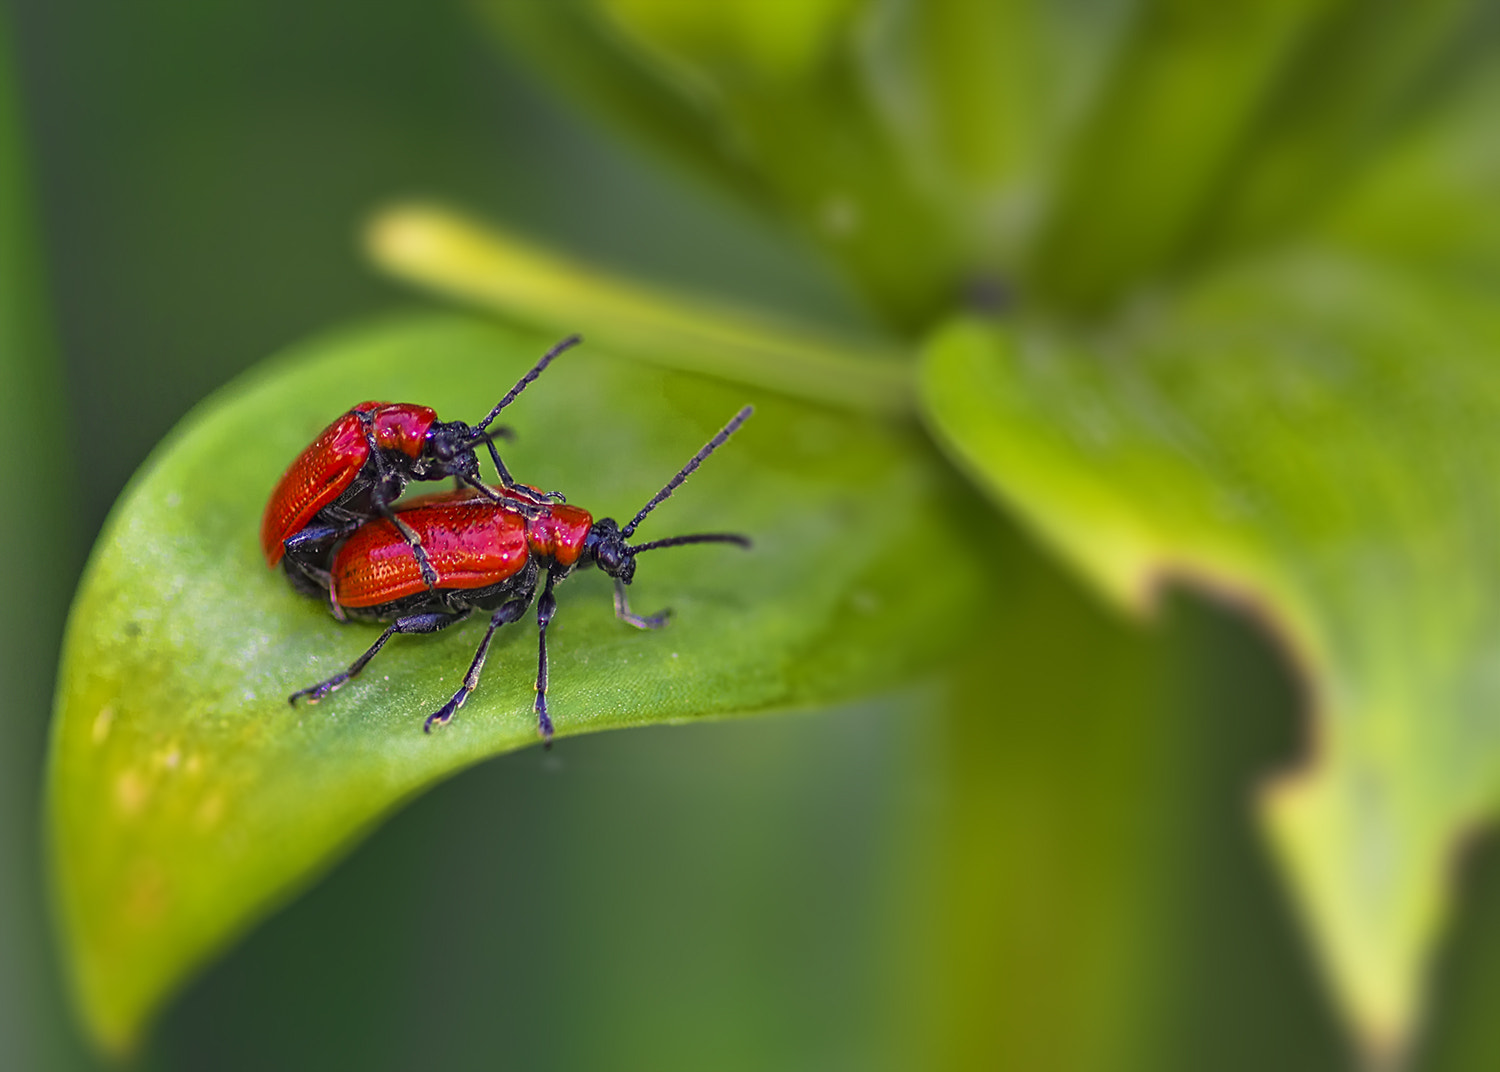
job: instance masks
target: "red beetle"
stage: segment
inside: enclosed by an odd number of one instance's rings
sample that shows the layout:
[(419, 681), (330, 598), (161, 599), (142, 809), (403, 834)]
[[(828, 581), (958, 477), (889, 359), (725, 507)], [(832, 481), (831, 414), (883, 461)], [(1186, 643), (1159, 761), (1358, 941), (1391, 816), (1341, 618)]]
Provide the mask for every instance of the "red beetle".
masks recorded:
[[(505, 489), (520, 488), (501, 460), (493, 438), (509, 435), (507, 429), (486, 430), (497, 415), (525, 389), (557, 355), (581, 340), (575, 334), (554, 346), (477, 425), (439, 421), (433, 408), (406, 403), (364, 402), (354, 407), (327, 427), (284, 473), (268, 501), (261, 525), (261, 546), (269, 567), (284, 561), (285, 572), (299, 590), (313, 593), (325, 588), (328, 556), (336, 542), (373, 517), (383, 517), (397, 527), (429, 589), (439, 582), (417, 535), (390, 509), (409, 481), (452, 478), (499, 503), (499, 495), (480, 482), (476, 446), (486, 444)], [(552, 498), (524, 489), (509, 501), (514, 509), (523, 510)]]
[[(545, 502), (523, 513), (466, 489), (422, 497), (396, 507), (400, 520), (417, 535), (439, 580), (429, 588), (395, 523), (381, 519), (360, 527), (334, 553), (329, 574), (329, 596), (336, 616), (390, 622), (378, 640), (344, 672), (290, 696), (317, 702), (358, 674), (395, 633), (435, 633), (467, 618), (476, 608), (492, 612), (488, 627), (459, 690), (424, 722), (424, 730), (447, 723), (477, 686), (492, 636), (499, 626), (518, 620), (532, 603), (540, 574), (546, 572), (537, 609), (539, 652), (535, 707), (539, 734), (549, 742), (554, 730), (545, 704), (548, 681), (546, 629), (557, 608), (552, 588), (577, 566), (592, 562), (615, 580), (615, 607), (618, 618), (638, 628), (655, 629), (664, 624), (668, 612), (646, 617), (631, 613), (624, 590), (634, 577), (637, 555), (649, 550), (695, 543), (722, 542), (749, 547), (747, 536), (705, 532), (634, 545), (626, 543), (639, 524), (753, 413), (748, 405), (712, 438), (623, 529), (611, 518), (594, 519), (579, 507)], [(534, 505), (517, 487), (499, 493), (515, 505)]]

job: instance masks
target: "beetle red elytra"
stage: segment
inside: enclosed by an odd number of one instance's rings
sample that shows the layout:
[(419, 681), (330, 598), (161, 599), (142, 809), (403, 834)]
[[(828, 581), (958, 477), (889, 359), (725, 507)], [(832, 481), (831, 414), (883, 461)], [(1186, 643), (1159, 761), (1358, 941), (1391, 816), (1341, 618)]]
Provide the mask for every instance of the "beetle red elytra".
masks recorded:
[(413, 404), (369, 401), (359, 404), (335, 420), (286, 469), (268, 501), (260, 531), (262, 551), (270, 567), (281, 563), (296, 589), (312, 595), (327, 589), (326, 564), (334, 545), (371, 518), (381, 517), (397, 527), (429, 589), (439, 581), (416, 534), (391, 509), (409, 482), (451, 478), (498, 503), (503, 498), (480, 481), (476, 446), (487, 446), (504, 490), (523, 489), (507, 500), (515, 510), (528, 510), (554, 498), (517, 484), (502, 461), (493, 439), (509, 437), (508, 428), (489, 429), (490, 424), (559, 354), (582, 340), (575, 334), (554, 345), (477, 425), (440, 421), (432, 408)]
[(428, 585), (399, 526), (384, 518), (362, 525), (335, 550), (328, 571), (328, 593), (335, 615), (390, 623), (378, 639), (343, 672), (291, 695), (289, 701), (317, 702), (349, 681), (398, 633), (434, 633), (458, 623), (477, 610), (491, 611), (489, 625), (458, 691), (424, 721), (424, 732), (447, 723), (477, 686), (493, 635), (500, 626), (520, 619), (535, 598), (539, 579), (543, 587), (537, 600), (538, 662), (534, 708), (539, 735), (550, 744), (553, 731), (546, 700), (548, 683), (547, 628), (557, 608), (553, 588), (577, 567), (592, 563), (614, 579), (616, 617), (637, 628), (655, 629), (663, 626), (670, 611), (644, 617), (630, 611), (625, 589), (634, 579), (637, 555), (646, 551), (697, 543), (728, 543), (749, 548), (748, 536), (730, 533), (696, 533), (633, 545), (627, 542), (641, 522), (746, 421), (754, 409), (747, 405), (718, 433), (623, 527), (611, 518), (595, 519), (577, 506), (548, 502), (536, 503), (525, 494), (535, 489), (508, 488), (498, 492), (503, 504), (467, 489), (424, 496), (396, 506), (394, 511), (425, 548), (438, 583)]

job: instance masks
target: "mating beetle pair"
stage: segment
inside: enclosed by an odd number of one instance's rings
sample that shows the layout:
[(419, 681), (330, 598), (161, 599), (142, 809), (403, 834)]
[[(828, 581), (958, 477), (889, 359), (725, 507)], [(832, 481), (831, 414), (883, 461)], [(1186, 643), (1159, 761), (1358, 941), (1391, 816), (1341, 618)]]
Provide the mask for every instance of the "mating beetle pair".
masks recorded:
[[(536, 598), (539, 648), (535, 706), (539, 734), (549, 743), (554, 730), (547, 709), (548, 662), (545, 632), (557, 608), (553, 587), (578, 567), (593, 563), (615, 580), (615, 613), (624, 622), (643, 629), (659, 629), (667, 617), (632, 614), (624, 590), (634, 577), (637, 554), (664, 547), (713, 542), (750, 546), (746, 536), (728, 533), (699, 533), (632, 545), (628, 541), (640, 523), (752, 414), (745, 406), (623, 528), (611, 518), (593, 519), (589, 512), (513, 480), (501, 461), (487, 426), (560, 352), (578, 341), (574, 336), (550, 350), (477, 427), (427, 420), (427, 428), (450, 429), (445, 443), (421, 445), (412, 429), (432, 411), (416, 406), (366, 403), (337, 420), (293, 463), (271, 497), (262, 526), (262, 543), (269, 565), (284, 561), (286, 573), (299, 592), (326, 595), (335, 616), (390, 623), (375, 643), (344, 672), (290, 696), (316, 702), (355, 677), (396, 633), (433, 633), (464, 620), (478, 609), (492, 612), (489, 625), (458, 691), (424, 722), (424, 731), (447, 722), (475, 689), (495, 630), (520, 618)], [(459, 489), (395, 504), (407, 480), (436, 479), (451, 475), (460, 483)], [(504, 486), (490, 489), (479, 481), (473, 447), (486, 442)], [(335, 453), (328, 444), (347, 444), (349, 422), (360, 422), (368, 449), (355, 472), (350, 469), (359, 452)], [(394, 411), (400, 415), (387, 421), (401, 433), (381, 439), (377, 415)], [(330, 493), (328, 473), (335, 472), (343, 485)], [(322, 482), (300, 475), (324, 473)], [(268, 542), (281, 533), (279, 548)]]
[(509, 429), (487, 430), (492, 421), (561, 353), (581, 340), (574, 334), (555, 345), (477, 425), (440, 421), (432, 408), (406, 403), (362, 402), (333, 422), (285, 471), (268, 502), (260, 530), (262, 550), (270, 567), (281, 563), (295, 588), (311, 595), (327, 588), (325, 562), (334, 545), (376, 515), (394, 525), (410, 548), (428, 588), (436, 587), (437, 578), (419, 541), (391, 507), (411, 480), (440, 480), (447, 477), (502, 506), (507, 500), (480, 482), (476, 446), (486, 444), (504, 488), (521, 494), (509, 502), (517, 509), (539, 505), (552, 499), (516, 483), (502, 461), (493, 439), (509, 437)]

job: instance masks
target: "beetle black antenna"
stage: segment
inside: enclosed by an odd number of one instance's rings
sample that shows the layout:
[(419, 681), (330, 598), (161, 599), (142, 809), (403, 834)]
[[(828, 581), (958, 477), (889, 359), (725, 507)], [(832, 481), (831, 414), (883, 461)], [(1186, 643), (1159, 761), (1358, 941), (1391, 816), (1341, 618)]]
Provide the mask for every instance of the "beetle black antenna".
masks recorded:
[(701, 533), (668, 538), (639, 545), (630, 545), (626, 548), (632, 555), (651, 550), (688, 544), (709, 543), (731, 543), (747, 549), (751, 547), (751, 540), (744, 535), (729, 533)]
[(621, 536), (628, 539), (640, 523), (653, 509), (670, 496), (701, 463), (730, 437), (753, 414), (753, 406), (747, 405), (688, 462), (646, 505), (621, 532)]
[[(482, 433), (503, 409), (508, 405), (545, 370), (552, 360), (568, 349), (582, 341), (580, 335), (574, 334), (563, 339), (546, 352), (532, 369), (520, 379), (517, 383), (473, 430), (476, 434)], [(483, 440), (481, 436), (471, 441), (468, 445), (473, 445)]]
[(477, 446), (482, 443), (487, 443), (497, 439), (510, 441), (516, 438), (514, 430), (507, 426), (499, 426), (499, 427), (482, 432), (466, 441), (467, 445)]

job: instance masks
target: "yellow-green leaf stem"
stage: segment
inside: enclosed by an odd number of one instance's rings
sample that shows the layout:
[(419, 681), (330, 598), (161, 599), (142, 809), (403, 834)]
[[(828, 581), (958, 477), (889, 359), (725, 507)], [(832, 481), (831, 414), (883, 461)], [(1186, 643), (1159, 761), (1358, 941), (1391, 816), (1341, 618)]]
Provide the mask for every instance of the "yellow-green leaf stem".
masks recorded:
[(1165, 306), (1142, 310), (1106, 341), (1024, 324), (1012, 330), (959, 321), (937, 336), (928, 353), (923, 389), (933, 428), (966, 468), (1115, 600), (1141, 607), (1163, 578), (1180, 577), (1255, 603), (1305, 671), (1314, 718), (1306, 766), (1265, 795), (1262, 819), (1291, 881), (1336, 993), (1370, 1053), (1397, 1054), (1409, 1040), (1422, 1006), (1426, 961), (1448, 900), (1446, 863), (1458, 837), (1491, 813), (1500, 788), (1500, 684), (1494, 654), (1500, 647), (1495, 546), (1500, 533), (1494, 428), (1500, 425), (1500, 314), (1480, 296), (1311, 252), (1282, 256), (1221, 275)]
[[(431, 316), (386, 322), (312, 343), (210, 399), (162, 445), (122, 498), (99, 540), (71, 614), (61, 673), (50, 774), (51, 841), (68, 954), (87, 1023), (106, 1049), (128, 1050), (153, 1010), (197, 966), (329, 864), (385, 814), (428, 785), (483, 758), (535, 743), (536, 629), (530, 617), (498, 634), (477, 692), (449, 726), (424, 736), (421, 721), (456, 689), (481, 633), (477, 625), (393, 641), (361, 677), (316, 707), (287, 705), (289, 692), (340, 671), (377, 636), (371, 624), (334, 622), (321, 602), (300, 596), (260, 557), (257, 533), (262, 505), (283, 468), (331, 418), (366, 397), (431, 403), (445, 418), (477, 419), (552, 340), (467, 318)], [(609, 581), (592, 569), (563, 584), (549, 638), (552, 715), (563, 750), (574, 733), (821, 704), (931, 672), (975, 587), (964, 546), (951, 546), (945, 508), (954, 488), (917, 430), (628, 360), (592, 341), (560, 358), (504, 416), (520, 437), (505, 452), (514, 473), (600, 515), (628, 518), (747, 400), (757, 405), (756, 417), (641, 526), (643, 539), (697, 531), (745, 531), (755, 542), (751, 552), (721, 545), (683, 547), (642, 557), (631, 595), (637, 611), (674, 610), (664, 630), (642, 633), (614, 619)], [(943, 570), (918, 570), (930, 546), (945, 547)]]
[(861, 345), (775, 322), (767, 318), (606, 275), (447, 210), (415, 205), (389, 209), (373, 222), (367, 235), (372, 256), (382, 267), (410, 281), (557, 333), (578, 331), (614, 350), (643, 360), (710, 374), (872, 413), (897, 414), (911, 411), (913, 388), (908, 355), (890, 343), (868, 342)]

